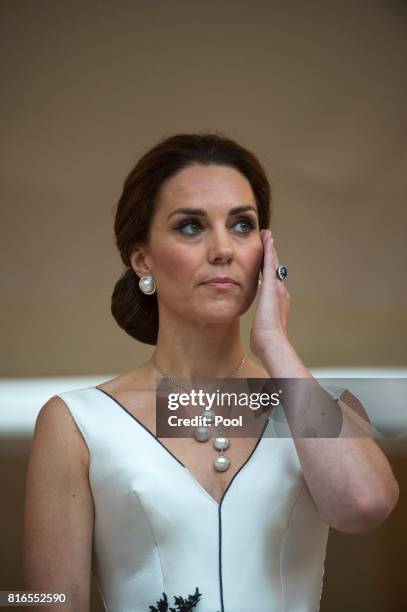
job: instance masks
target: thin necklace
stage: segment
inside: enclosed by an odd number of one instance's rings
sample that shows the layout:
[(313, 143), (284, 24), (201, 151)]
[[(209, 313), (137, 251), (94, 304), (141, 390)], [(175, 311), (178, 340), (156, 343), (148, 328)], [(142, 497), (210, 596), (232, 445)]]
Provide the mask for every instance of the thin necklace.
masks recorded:
[[(213, 462), (213, 466), (217, 472), (222, 472), (228, 469), (230, 465), (230, 459), (223, 452), (230, 446), (230, 442), (228, 438), (222, 435), (222, 432), (220, 426), (218, 426), (218, 434), (220, 434), (213, 439), (213, 446), (220, 453)], [(199, 426), (194, 429), (194, 438), (199, 442), (206, 442), (210, 436), (210, 431), (208, 427), (204, 426)], [(188, 392), (190, 392), (190, 390), (180, 383), (177, 383), (174, 378), (159, 367), (153, 357), (151, 357), (150, 361), (160, 374), (166, 378), (172, 383), (182, 388)], [(208, 410), (204, 409), (201, 414), (201, 416), (206, 418), (208, 423), (213, 424), (215, 420), (215, 413), (212, 409)], [(245, 361), (245, 355), (244, 354), (241, 362), (228, 378), (233, 378), (240, 369)]]

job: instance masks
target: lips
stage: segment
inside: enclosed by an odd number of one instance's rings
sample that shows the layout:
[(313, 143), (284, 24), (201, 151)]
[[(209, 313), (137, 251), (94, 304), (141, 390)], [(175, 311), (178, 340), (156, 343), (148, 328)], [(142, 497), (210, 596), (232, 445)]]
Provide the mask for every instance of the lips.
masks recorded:
[(234, 285), (238, 285), (237, 281), (229, 277), (215, 277), (207, 280), (204, 284), (222, 284), (229, 285), (233, 284)]

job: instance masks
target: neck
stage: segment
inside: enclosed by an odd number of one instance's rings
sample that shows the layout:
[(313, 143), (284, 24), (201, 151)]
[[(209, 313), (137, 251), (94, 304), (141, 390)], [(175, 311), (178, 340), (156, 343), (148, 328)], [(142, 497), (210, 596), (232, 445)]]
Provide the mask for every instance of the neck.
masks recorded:
[[(238, 317), (229, 324), (198, 325), (183, 321), (182, 325), (176, 328), (166, 325), (161, 325), (159, 329), (165, 329), (165, 332), (159, 333), (156, 348), (152, 356), (156, 363), (166, 374), (175, 378), (182, 378), (192, 380), (196, 379), (229, 378), (233, 372), (239, 365), (245, 353), (240, 337), (240, 322)], [(244, 362), (234, 376), (239, 377), (244, 376)]]

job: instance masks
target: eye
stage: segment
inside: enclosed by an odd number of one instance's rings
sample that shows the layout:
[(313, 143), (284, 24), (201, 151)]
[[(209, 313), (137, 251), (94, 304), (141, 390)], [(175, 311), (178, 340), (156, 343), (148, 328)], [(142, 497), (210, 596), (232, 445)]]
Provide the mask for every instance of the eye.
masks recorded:
[(248, 227), (247, 231), (243, 232), (244, 233), (250, 233), (251, 231), (252, 230), (256, 228), (256, 224), (255, 223), (251, 218), (247, 217), (243, 217), (236, 222), (236, 225), (242, 223), (247, 225)]
[[(199, 232), (190, 232), (184, 231), (184, 228), (192, 226), (192, 227), (196, 226), (194, 227), (202, 228), (200, 221), (194, 219), (190, 219), (182, 222), (174, 229), (185, 235), (195, 235)], [(252, 230), (256, 228), (256, 223), (249, 217), (242, 217), (235, 222), (234, 226), (241, 224), (246, 224), (247, 228), (249, 228), (244, 231), (240, 231), (237, 233), (247, 234), (251, 232)]]
[(188, 235), (193, 235), (197, 232), (187, 232), (183, 231), (185, 227), (191, 226), (202, 227), (201, 223), (199, 221), (195, 220), (187, 220), (177, 225), (175, 229), (181, 233)]

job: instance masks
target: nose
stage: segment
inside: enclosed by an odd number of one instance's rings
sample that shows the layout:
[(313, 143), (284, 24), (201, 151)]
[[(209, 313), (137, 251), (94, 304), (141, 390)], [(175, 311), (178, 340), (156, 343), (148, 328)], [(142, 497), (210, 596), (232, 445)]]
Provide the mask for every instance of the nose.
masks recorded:
[(209, 239), (208, 255), (211, 263), (225, 263), (232, 260), (234, 251), (231, 239), (226, 230), (222, 228), (218, 230), (214, 230), (211, 237)]

